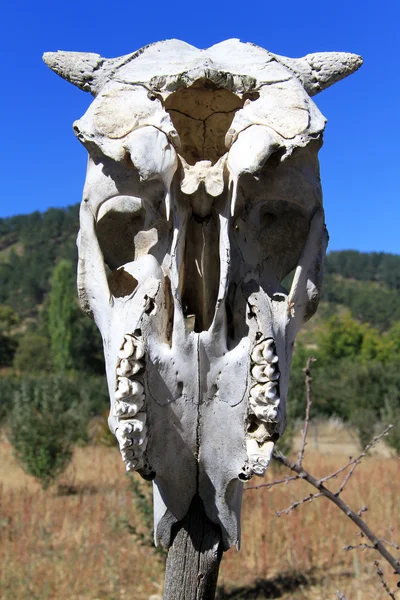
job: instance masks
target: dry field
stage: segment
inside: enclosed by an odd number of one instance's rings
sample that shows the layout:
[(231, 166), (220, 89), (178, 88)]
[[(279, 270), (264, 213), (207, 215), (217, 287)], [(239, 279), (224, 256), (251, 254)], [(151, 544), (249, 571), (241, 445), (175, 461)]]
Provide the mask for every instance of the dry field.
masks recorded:
[[(150, 547), (138, 544), (126, 524), (140, 525), (141, 515), (134, 508), (128, 479), (115, 449), (96, 445), (76, 449), (72, 464), (56, 485), (45, 492), (29, 477), (23, 473), (13, 459), (9, 444), (3, 437), (0, 442), (0, 600), (145, 600), (162, 592), (163, 558)], [(279, 598), (283, 600), (335, 600), (337, 589), (350, 600), (384, 600), (389, 597), (382, 588), (372, 563), (377, 557), (373, 550), (344, 552), (343, 546), (360, 543), (356, 528), (337, 508), (323, 498), (307, 503), (286, 516), (277, 517), (275, 513), (311, 492), (306, 484), (296, 482), (267, 489), (249, 490), (244, 493), (242, 547), (240, 552), (231, 549), (224, 557), (220, 574), (220, 599), (246, 599)], [(400, 543), (400, 514), (398, 500), (400, 491), (399, 460), (382, 452), (364, 460), (349, 483), (343, 497), (355, 510), (367, 505), (366, 521), (380, 537), (390, 539), (392, 525), (395, 540)], [(339, 427), (320, 427), (311, 431), (304, 466), (317, 476), (326, 475), (345, 462), (348, 454), (355, 452), (354, 436)], [(396, 582), (388, 567), (383, 570), (393, 590)], [(267, 479), (281, 478), (284, 472), (270, 471)]]

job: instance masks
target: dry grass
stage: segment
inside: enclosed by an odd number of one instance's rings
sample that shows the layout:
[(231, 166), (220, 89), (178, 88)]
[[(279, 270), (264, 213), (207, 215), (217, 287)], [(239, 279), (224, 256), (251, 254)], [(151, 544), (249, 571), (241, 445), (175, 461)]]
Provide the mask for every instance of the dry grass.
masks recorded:
[[(44, 491), (15, 464), (8, 444), (3, 438), (0, 446), (0, 600), (41, 600), (146, 600), (152, 594), (160, 593), (163, 579), (163, 561), (151, 548), (138, 545), (126, 527), (126, 522), (137, 525), (141, 515), (135, 512), (127, 479), (116, 449), (97, 446), (76, 449), (72, 465), (60, 480), (61, 487)], [(324, 498), (305, 505), (288, 515), (277, 518), (274, 514), (308, 493), (307, 486), (298, 483), (244, 493), (242, 550), (231, 550), (224, 556), (219, 580), (225, 591), (220, 598), (277, 598), (298, 600), (335, 599), (335, 591), (339, 589), (350, 600), (378, 600), (387, 598), (375, 573), (373, 562), (377, 557), (373, 551), (343, 551), (343, 545), (360, 543), (355, 526)], [(367, 521), (377, 533), (386, 539), (390, 538), (389, 525), (393, 525), (395, 538), (400, 541), (400, 516), (398, 500), (400, 490), (399, 459), (375, 456), (365, 460), (348, 485), (343, 498), (355, 508), (368, 505)], [(338, 467), (346, 457), (318, 452), (310, 441), (304, 465), (312, 472), (322, 476)], [(393, 589), (396, 581), (385, 566), (385, 574)], [(277, 474), (270, 472), (267, 477), (272, 480)]]

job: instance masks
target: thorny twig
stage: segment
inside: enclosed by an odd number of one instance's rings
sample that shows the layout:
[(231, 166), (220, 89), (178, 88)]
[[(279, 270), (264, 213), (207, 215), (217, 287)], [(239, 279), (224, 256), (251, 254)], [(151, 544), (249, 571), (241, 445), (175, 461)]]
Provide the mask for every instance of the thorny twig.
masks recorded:
[(277, 516), (281, 516), (283, 514), (287, 514), (292, 510), (293, 510), (298, 507), (298, 506), (307, 502), (312, 502), (314, 499), (319, 497), (323, 495), (322, 493), (318, 493), (316, 494), (310, 493), (308, 496), (299, 501), (295, 502), (289, 507), (286, 509), (282, 511), (277, 511)]
[(396, 600), (395, 595), (396, 592), (392, 592), (384, 578), (382, 570), (380, 568), (379, 563), (378, 561), (374, 561), (374, 565), (375, 565), (377, 569), (376, 571), (381, 581), (383, 587), (387, 593), (392, 599), (392, 600)]
[[(359, 456), (354, 459), (350, 457), (348, 463), (333, 473), (323, 478), (317, 479), (302, 467), (310, 418), (310, 410), (312, 402), (311, 395), (311, 383), (310, 364), (316, 360), (310, 357), (304, 370), (305, 374), (307, 406), (305, 419), (300, 448), (296, 462), (291, 461), (278, 450), (274, 451), (273, 458), (297, 474), (280, 480), (254, 486), (250, 486), (244, 489), (258, 489), (262, 487), (270, 488), (281, 483), (302, 479), (318, 490), (317, 494), (310, 494), (301, 500), (294, 503), (286, 509), (277, 513), (278, 516), (288, 513), (307, 501), (311, 502), (315, 498), (324, 496), (330, 500), (356, 524), (360, 531), (362, 537), (367, 537), (372, 545), (363, 543), (357, 546), (346, 546), (346, 550), (359, 548), (364, 549), (373, 549), (379, 552), (384, 559), (391, 565), (395, 573), (400, 575), (400, 562), (386, 549), (385, 544), (392, 546), (396, 549), (400, 549), (393, 539), (393, 529), (391, 528), (392, 543), (377, 537), (361, 517), (362, 513), (367, 511), (367, 507), (364, 506), (356, 513), (344, 502), (340, 496), (353, 473), (369, 450), (375, 446), (379, 440), (388, 434), (393, 425), (386, 427), (384, 431), (373, 439)], [(350, 467), (350, 469), (337, 491), (333, 492), (323, 485), (328, 481), (336, 477)], [(391, 592), (377, 561), (375, 563), (378, 575), (386, 592), (395, 600), (395, 592)], [(345, 598), (341, 593), (337, 592), (338, 598)], [(396, 585), (400, 587), (400, 582)]]
[(279, 480), (275, 480), (271, 482), (267, 483), (263, 483), (255, 486), (246, 486), (245, 490), (249, 490), (252, 489), (257, 490), (264, 487), (268, 489), (269, 489), (276, 485), (283, 484), (287, 484), (291, 481), (292, 481), (296, 480), (300, 478), (298, 474), (294, 476), (288, 476), (283, 479)]
[(311, 363), (316, 361), (315, 357), (310, 357), (307, 361), (306, 367), (304, 370), (305, 374), (306, 394), (307, 401), (306, 408), (306, 414), (302, 434), (302, 438), (297, 460), (297, 466), (301, 468), (304, 455), (310, 418), (310, 411), (312, 402), (311, 395), (311, 384), (312, 380), (310, 371)]
[(374, 547), (381, 555), (393, 568), (396, 573), (400, 576), (400, 562), (387, 550), (382, 542), (373, 532), (361, 518), (358, 514), (354, 513), (351, 509), (342, 499), (338, 494), (333, 492), (327, 488), (318, 480), (309, 473), (302, 467), (298, 467), (297, 464), (291, 461), (278, 451), (274, 455), (275, 460), (286, 466), (291, 470), (301, 475), (301, 478), (305, 480), (319, 491), (320, 495), (327, 497), (331, 501), (354, 522), (357, 526), (370, 541)]

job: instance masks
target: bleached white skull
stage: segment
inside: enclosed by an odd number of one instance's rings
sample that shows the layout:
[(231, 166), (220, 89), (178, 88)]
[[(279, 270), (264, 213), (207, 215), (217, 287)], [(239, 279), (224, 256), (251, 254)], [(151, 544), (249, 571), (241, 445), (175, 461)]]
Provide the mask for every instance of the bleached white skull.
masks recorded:
[[(78, 288), (82, 306), (96, 321), (103, 338), (111, 405), (109, 424), (117, 438), (127, 470), (137, 469), (145, 478), (154, 478), (156, 538), (168, 546), (172, 524), (185, 516), (194, 495), (199, 493), (209, 518), (221, 526), (225, 548), (238, 543), (242, 481), (265, 473), (275, 442), (285, 429), (285, 408), (293, 343), (298, 329), (317, 309), (327, 237), (324, 221), (317, 155), (326, 121), (309, 97), (355, 71), (363, 63), (358, 56), (341, 53), (319, 53), (298, 60), (277, 56), (257, 46), (229, 40), (202, 51), (176, 39), (150, 45), (130, 55), (110, 60), (94, 54), (62, 52), (45, 54), (45, 62), (62, 77), (97, 96), (84, 116), (74, 124), (75, 133), (90, 154), (80, 216)], [(281, 282), (294, 269), (294, 278), (289, 293)]]

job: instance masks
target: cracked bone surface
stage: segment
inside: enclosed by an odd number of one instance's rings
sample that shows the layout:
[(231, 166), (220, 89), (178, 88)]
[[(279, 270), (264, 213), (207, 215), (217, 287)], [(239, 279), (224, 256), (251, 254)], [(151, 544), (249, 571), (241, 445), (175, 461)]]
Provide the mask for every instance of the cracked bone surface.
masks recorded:
[[(299, 59), (280, 57), (254, 45), (230, 39), (203, 51), (175, 39), (149, 45), (127, 56), (109, 59), (90, 53), (58, 52), (44, 54), (46, 64), (61, 76), (96, 97), (83, 117), (74, 123), (75, 134), (90, 153), (80, 215), (78, 289), (83, 309), (95, 319), (103, 338), (111, 406), (109, 425), (117, 438), (127, 470), (138, 470), (143, 477), (154, 480), (155, 540), (169, 546), (172, 524), (183, 519), (196, 492), (201, 497), (209, 519), (220, 525), (225, 548), (239, 543), (242, 482), (267, 470), (274, 444), (285, 428), (289, 373), (294, 339), (301, 325), (312, 316), (318, 306), (327, 236), (325, 226), (317, 155), (326, 121), (310, 97), (357, 70), (362, 62), (359, 56), (337, 52), (311, 54)], [(288, 290), (284, 283), (293, 271), (293, 280)]]

